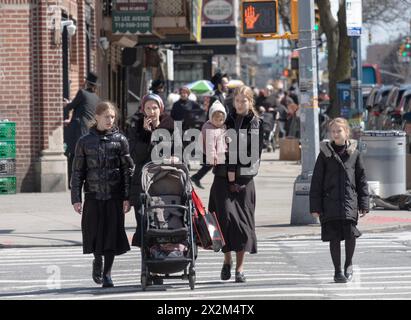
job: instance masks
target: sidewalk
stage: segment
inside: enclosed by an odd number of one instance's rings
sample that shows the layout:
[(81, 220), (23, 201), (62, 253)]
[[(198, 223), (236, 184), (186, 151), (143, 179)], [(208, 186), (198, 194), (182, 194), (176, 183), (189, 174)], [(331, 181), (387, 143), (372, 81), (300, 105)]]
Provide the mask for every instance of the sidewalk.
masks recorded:
[[(0, 195), (0, 248), (5, 247), (60, 246), (81, 245), (81, 229), (80, 225), (81, 217), (71, 208), (69, 191), (61, 193), (22, 193), (14, 195)], [(278, 161), (278, 150), (274, 153), (264, 153), (259, 174), (256, 179), (257, 206), (256, 211), (256, 230), (258, 239), (267, 239), (293, 237), (309, 235), (320, 235), (320, 225), (290, 226), (290, 222), (293, 188), (294, 180), (301, 170), (301, 166), (297, 162), (283, 161)], [(411, 230), (411, 211), (388, 211), (376, 210), (371, 212), (359, 222), (359, 228), (363, 233), (399, 230)], [(197, 190), (206, 205), (208, 201), (208, 192), (211, 186), (213, 176), (210, 172), (202, 181), (206, 190)], [(135, 228), (134, 212), (130, 211), (126, 216), (126, 229), (130, 240)]]

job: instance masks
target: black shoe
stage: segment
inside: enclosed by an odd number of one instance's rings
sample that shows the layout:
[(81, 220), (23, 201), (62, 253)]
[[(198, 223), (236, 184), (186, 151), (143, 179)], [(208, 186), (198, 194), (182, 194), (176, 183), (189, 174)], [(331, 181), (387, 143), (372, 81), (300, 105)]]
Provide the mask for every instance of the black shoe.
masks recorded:
[(204, 187), (201, 183), (199, 179), (193, 176), (192, 178), (191, 176), (191, 180), (198, 188), (203, 189), (204, 189)]
[(154, 278), (153, 280), (153, 284), (156, 285), (163, 285), (164, 283), (163, 279), (161, 278)]
[(235, 282), (239, 283), (243, 283), (246, 282), (246, 278), (243, 272), (236, 272), (235, 275)]
[(340, 272), (336, 272), (334, 276), (334, 281), (337, 283), (346, 283), (347, 281), (347, 279), (341, 271)]
[(347, 281), (348, 282), (352, 280), (353, 276), (353, 268), (351, 264), (350, 266), (346, 267), (344, 271), (344, 276), (346, 277)]
[(95, 283), (100, 284), (102, 283), (102, 261), (96, 261), (96, 259), (94, 259), (92, 265), (92, 276), (93, 280)]
[(232, 263), (228, 264), (226, 264), (224, 263), (221, 271), (221, 275), (220, 276), (221, 280), (229, 280), (231, 277), (231, 273)]
[(105, 275), (104, 274), (102, 279), (103, 281), (102, 287), (105, 288), (107, 288), (114, 287), (113, 280), (112, 282), (111, 276)]

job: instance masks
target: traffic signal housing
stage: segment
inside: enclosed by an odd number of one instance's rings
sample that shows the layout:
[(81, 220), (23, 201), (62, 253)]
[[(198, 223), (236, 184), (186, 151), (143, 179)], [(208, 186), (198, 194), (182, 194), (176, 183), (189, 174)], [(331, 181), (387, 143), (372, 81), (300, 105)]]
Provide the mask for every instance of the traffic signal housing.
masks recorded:
[(406, 37), (402, 42), (399, 47), (398, 54), (401, 60), (401, 62), (411, 62), (411, 37)]
[(278, 35), (279, 29), (278, 0), (256, 0), (252, 1), (246, 0), (241, 1), (241, 23), (242, 37), (254, 37), (267, 34), (272, 35)]

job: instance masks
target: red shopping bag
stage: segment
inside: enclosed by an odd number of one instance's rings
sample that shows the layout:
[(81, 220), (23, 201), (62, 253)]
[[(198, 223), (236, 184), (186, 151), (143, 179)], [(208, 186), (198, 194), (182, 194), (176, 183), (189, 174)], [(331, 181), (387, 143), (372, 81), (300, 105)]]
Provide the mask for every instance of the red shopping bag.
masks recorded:
[(215, 213), (212, 213), (205, 209), (199, 197), (193, 188), (192, 194), (193, 206), (194, 206), (193, 223), (195, 231), (197, 235), (198, 244), (203, 248), (209, 250), (213, 250), (216, 252), (220, 251), (225, 245), (225, 243), (223, 235)]

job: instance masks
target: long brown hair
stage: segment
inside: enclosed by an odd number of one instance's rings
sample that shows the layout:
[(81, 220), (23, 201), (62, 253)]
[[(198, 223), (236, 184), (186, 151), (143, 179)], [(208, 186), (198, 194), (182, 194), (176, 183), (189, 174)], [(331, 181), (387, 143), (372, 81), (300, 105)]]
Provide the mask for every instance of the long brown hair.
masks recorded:
[(250, 106), (249, 111), (252, 111), (255, 116), (258, 117), (258, 115), (255, 109), (254, 93), (252, 89), (249, 87), (244, 85), (237, 87), (234, 91), (233, 98), (235, 101), (235, 97), (240, 94), (245, 96), (249, 101), (250, 102)]
[[(112, 102), (108, 101), (101, 101), (101, 102), (97, 104), (95, 111), (95, 115), (100, 115), (109, 110), (110, 110), (114, 111), (115, 115), (115, 118), (114, 125), (117, 126), (118, 119), (119, 113), (117, 108)], [(94, 119), (90, 121), (89, 125), (90, 129), (91, 127), (95, 127), (97, 126), (97, 122), (96, 119)]]

